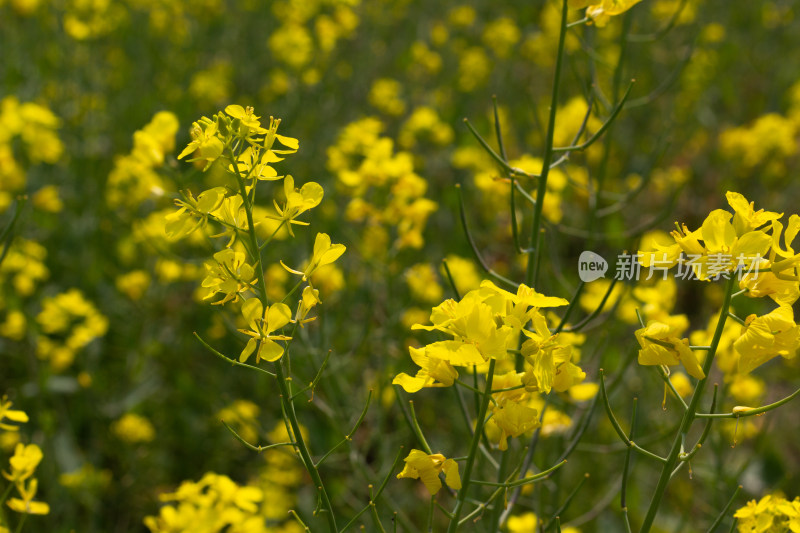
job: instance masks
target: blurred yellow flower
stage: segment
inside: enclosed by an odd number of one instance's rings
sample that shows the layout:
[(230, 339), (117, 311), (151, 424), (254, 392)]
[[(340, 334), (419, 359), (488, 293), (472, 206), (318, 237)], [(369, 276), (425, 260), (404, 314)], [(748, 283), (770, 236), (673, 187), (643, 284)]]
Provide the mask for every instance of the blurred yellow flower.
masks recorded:
[(143, 416), (133, 413), (127, 413), (112, 424), (111, 430), (119, 439), (130, 444), (143, 443), (152, 442), (155, 438), (155, 429), (150, 421)]
[(16, 431), (20, 428), (18, 426), (6, 423), (4, 420), (11, 422), (21, 423), (25, 423), (29, 420), (28, 416), (24, 411), (11, 409), (13, 403), (4, 396), (0, 400), (0, 429), (7, 431)]

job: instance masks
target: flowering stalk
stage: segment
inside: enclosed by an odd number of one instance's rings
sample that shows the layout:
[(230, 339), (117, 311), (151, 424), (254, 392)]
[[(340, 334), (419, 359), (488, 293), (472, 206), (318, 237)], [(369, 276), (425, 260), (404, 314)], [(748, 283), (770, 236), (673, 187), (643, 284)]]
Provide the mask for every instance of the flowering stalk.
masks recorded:
[[(298, 140), (277, 134), (280, 120), (270, 117), (268, 128), (264, 128), (252, 108), (232, 105), (212, 118), (203, 117), (193, 125), (191, 142), (178, 157), (193, 156), (192, 161), (203, 161), (205, 171), (218, 160), (238, 184), (238, 191), (232, 194), (226, 187), (216, 187), (202, 192), (195, 198), (189, 191), (176, 203), (180, 210), (167, 216), (166, 233), (173, 238), (184, 237), (212, 222), (222, 225), (223, 232), (213, 237), (230, 236), (229, 242), (206, 263), (207, 275), (202, 284), (206, 300), (220, 293), (224, 296), (214, 304), (243, 301), (239, 311), (248, 328), (238, 330), (250, 337), (237, 360), (223, 354), (195, 335), (214, 354), (236, 365), (252, 368), (275, 378), (279, 388), (282, 414), (290, 442), (279, 444), (293, 446), (310, 476), (318, 493), (318, 507), (325, 516), (330, 531), (338, 532), (332, 504), (302, 433), (295, 409), (288, 349), (299, 326), (314, 319), (307, 316), (311, 308), (321, 302), (309, 279), (317, 268), (334, 262), (346, 250), (342, 244), (332, 244), (327, 234), (317, 234), (313, 254), (303, 272), (282, 265), (292, 273), (301, 276), (301, 280), (282, 300), (269, 306), (263, 252), (281, 228), (285, 227), (289, 235), (294, 236), (292, 225), (309, 225), (296, 218), (321, 202), (324, 192), (319, 184), (310, 181), (297, 189), (292, 175), (281, 176), (271, 165), (299, 149)], [(279, 222), (269, 237), (261, 244), (257, 235), (254, 208), (256, 188), (259, 181), (283, 181), (285, 203), (281, 206), (275, 203), (276, 214), (266, 216)], [(307, 283), (294, 313), (285, 302), (303, 283)], [(268, 448), (250, 445), (226, 424), (238, 440), (256, 452)], [(263, 358), (274, 364), (274, 373), (257, 366)], [(284, 335), (284, 329), (290, 323), (295, 324), (290, 336)], [(255, 365), (247, 364), (248, 359), (255, 353)], [(244, 248), (244, 252), (233, 246), (237, 242)]]
[[(287, 383), (287, 379), (284, 374), (280, 358), (273, 363), (280, 394), (283, 412), (288, 419), (294, 438), (294, 445), (301, 458), (303, 463), (319, 493), (326, 518), (330, 531), (337, 532), (338, 530), (332, 505), (316, 465), (312, 459), (308, 448), (304, 440), (296, 414), (292, 395)], [(248, 223), (247, 233), (250, 241), (249, 250), (259, 282), (257, 296), (265, 308), (269, 305), (261, 255), (261, 249), (258, 243), (253, 221), (252, 206), (248, 197), (244, 181), (231, 148), (229, 147), (228, 152), (238, 183)]]
[(669, 453), (664, 464), (646, 515), (639, 533), (646, 533), (650, 531), (673, 470), (678, 462), (682, 444), (695, 418), (700, 400), (706, 385), (714, 358), (717, 351), (727, 317), (732, 295), (736, 284), (736, 276), (731, 275), (726, 285), (721, 313), (707, 354), (703, 366), (704, 378), (699, 380), (685, 412)]

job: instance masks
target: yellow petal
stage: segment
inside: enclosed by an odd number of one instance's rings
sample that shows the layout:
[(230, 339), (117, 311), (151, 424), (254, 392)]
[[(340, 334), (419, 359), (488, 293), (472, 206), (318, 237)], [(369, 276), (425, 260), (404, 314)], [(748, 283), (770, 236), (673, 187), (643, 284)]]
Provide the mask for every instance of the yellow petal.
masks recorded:
[(270, 362), (276, 361), (282, 357), (284, 351), (282, 346), (275, 342), (269, 339), (264, 339), (261, 346), (260, 353), (260, 357)]
[(291, 149), (295, 150), (299, 150), (299, 141), (295, 138), (280, 135), (276, 133), (275, 138), (285, 146)]
[(449, 487), (458, 490), (462, 487), (461, 481), (458, 469), (458, 465), (454, 459), (448, 459), (442, 464), (442, 469), (445, 475), (445, 481)]

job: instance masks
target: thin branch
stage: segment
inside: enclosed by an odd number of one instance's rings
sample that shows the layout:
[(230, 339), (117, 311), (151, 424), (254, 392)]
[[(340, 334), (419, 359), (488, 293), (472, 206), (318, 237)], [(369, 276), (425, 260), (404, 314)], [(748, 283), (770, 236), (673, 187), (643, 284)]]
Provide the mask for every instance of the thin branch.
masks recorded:
[(565, 459), (552, 467), (535, 475), (511, 482), (501, 483), (478, 480), (471, 480), (472, 483), (479, 485), (510, 488), (529, 484), (540, 480), (547, 477), (552, 473), (566, 464), (567, 460)]
[(611, 114), (604, 124), (586, 141), (580, 144), (561, 147), (553, 147), (553, 152), (563, 152), (580, 151), (584, 150), (593, 144), (610, 126), (622, 110), (627, 99), (636, 80), (631, 80), (619, 103), (616, 105)]
[(713, 533), (714, 531), (724, 518), (726, 514), (732, 505), (742, 488), (742, 485), (738, 485), (729, 501), (722, 510), (716, 519), (712, 524), (708, 530), (708, 533)]
[(355, 433), (363, 421), (367, 413), (371, 400), (373, 391), (370, 388), (366, 402), (366, 403), (360, 415), (352, 429), (349, 433), (317, 462), (316, 461), (315, 467), (319, 467), (332, 453), (347, 442), (352, 440), (352, 437)]
[(276, 374), (259, 367), (237, 361), (224, 355), (212, 347), (205, 341), (201, 338), (197, 332), (193, 332), (194, 336), (210, 351), (219, 357), (234, 365), (249, 368), (266, 374), (274, 378), (276, 377)]
[(297, 444), (293, 442), (285, 442), (273, 444), (265, 446), (259, 446), (253, 445), (244, 440), (230, 425), (223, 420), (221, 420), (222, 424), (232, 433), (237, 440), (248, 448), (259, 453), (266, 450), (279, 447), (286, 446), (294, 446)]
[(694, 416), (697, 418), (734, 418), (754, 416), (770, 411), (787, 403), (796, 397), (800, 393), (800, 389), (799, 389), (787, 397), (768, 405), (757, 408), (745, 408), (748, 410), (736, 410), (736, 412), (716, 414), (710, 413), (698, 413)]
[(458, 189), (459, 195), (460, 218), (464, 232), (466, 236), (471, 249), (476, 259), (485, 272), (497, 280), (514, 289), (518, 288), (518, 284), (511, 280), (497, 273), (490, 268), (480, 253), (472, 235), (469, 229), (466, 217), (462, 187), (457, 183), (456, 188)]

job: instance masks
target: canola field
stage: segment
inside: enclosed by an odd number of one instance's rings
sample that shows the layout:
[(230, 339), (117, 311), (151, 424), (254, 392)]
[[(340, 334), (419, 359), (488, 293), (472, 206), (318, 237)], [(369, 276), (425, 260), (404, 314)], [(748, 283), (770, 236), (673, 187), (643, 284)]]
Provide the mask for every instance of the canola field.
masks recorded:
[(800, 281), (800, 13), (791, 0), (717, 3), (700, 0), (440, 0), (0, 0), (0, 532), (115, 533), (490, 532), (800, 532), (800, 327), (795, 320)]

